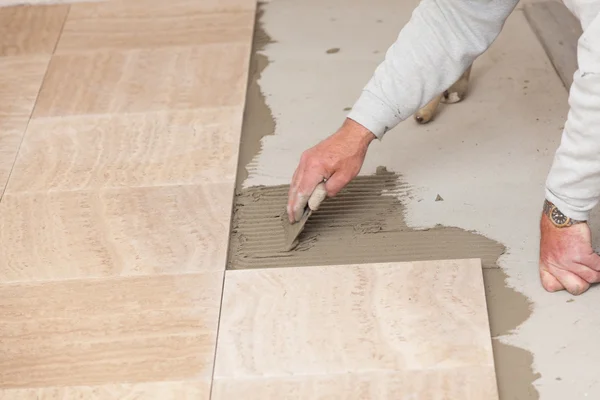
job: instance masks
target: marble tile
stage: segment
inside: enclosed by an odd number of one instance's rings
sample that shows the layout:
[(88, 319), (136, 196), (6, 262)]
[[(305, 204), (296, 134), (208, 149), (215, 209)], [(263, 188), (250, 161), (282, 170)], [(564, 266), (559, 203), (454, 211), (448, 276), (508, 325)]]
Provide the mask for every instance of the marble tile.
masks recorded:
[(10, 7), (0, 7), (0, 56), (7, 56), (41, 54), (52, 55), (69, 9), (69, 5), (21, 5)]
[(0, 400), (69, 400), (73, 399), (90, 400), (182, 400), (190, 399), (197, 400), (209, 400), (211, 380), (207, 378), (202, 380), (178, 382), (154, 382), (131, 384), (110, 384), (98, 386), (71, 386), (22, 389), (10, 389), (0, 390)]
[(225, 106), (243, 106), (245, 99), (249, 45), (232, 43), (180, 48), (166, 48), (124, 51), (111, 51), (76, 54), (60, 54), (53, 57), (34, 112), (34, 117), (65, 116), (85, 114), (100, 114), (163, 111)]
[[(426, 262), (289, 268), (261, 270), (227, 271), (221, 315), (215, 372), (215, 378), (229, 381), (227, 386), (256, 379), (274, 379), (318, 375), (352, 374), (439, 370), (453, 372), (465, 368), (494, 368), (480, 260), (459, 260)], [(480, 390), (495, 391), (495, 385)], [(286, 387), (273, 381), (276, 387)]]
[(33, 6), (50, 5), (54, 5), (58, 4), (69, 5), (74, 3), (95, 2), (100, 2), (113, 1), (111, 0), (1, 0), (0, 5), (1, 7), (5, 7), (17, 5), (29, 5)]
[(312, 375), (293, 377), (259, 377), (255, 379), (217, 379), (213, 384), (212, 400), (235, 400), (239, 399), (250, 400), (276, 399), (281, 400), (301, 400), (305, 399), (318, 400), (488, 400), (498, 399), (495, 376), (493, 367), (486, 367), (468, 367), (448, 369), (437, 369), (382, 373), (352, 373), (328, 375)]
[(7, 193), (54, 190), (72, 190), (113, 187), (129, 187), (202, 183), (229, 183), (233, 185), (235, 181), (241, 124), (242, 107), (224, 107), (220, 108), (188, 111), (36, 119), (30, 122)]
[[(21, 143), (23, 132), (13, 131), (4, 132), (0, 130), (0, 200), (3, 194), (16, 158), (20, 143)], [(26, 123), (26, 119), (23, 124), (24, 126)]]
[[(50, 58), (46, 56), (29, 56), (27, 57), (0, 57), (0, 104), (0, 198), (4, 191), (22, 139), (26, 128)], [(0, 16), (3, 11), (0, 7)]]
[(208, 271), (223, 271), (225, 264), (233, 191), (231, 183), (194, 186), (172, 186), (116, 190), (60, 192), (13, 195), (6, 194), (0, 204), (0, 282), (16, 282), (161, 274), (190, 273)]
[(72, 6), (57, 49), (57, 53), (70, 52), (94, 51), (100, 49), (126, 49), (197, 45), (211, 43), (224, 43), (237, 42), (249, 45), (252, 36), (254, 21), (254, 1), (230, 1), (220, 5), (209, 2), (189, 0), (174, 0), (166, 2), (161, 0), (117, 0), (103, 3), (76, 4)]
[(0, 285), (0, 384), (0, 388), (29, 388), (53, 386), (75, 386), (209, 378), (212, 372), (223, 272), (198, 274), (67, 281)]
[[(22, 57), (0, 57), (0, 98), (2, 98), (2, 102), (0, 102), (0, 130), (5, 131), (8, 127), (4, 124), (10, 124), (9, 128), (20, 130), (24, 129), (27, 121), (32, 111), (46, 72), (50, 56), (26, 56)], [(15, 119), (10, 117), (19, 117), (26, 118), (18, 121), (21, 124), (15, 126)]]

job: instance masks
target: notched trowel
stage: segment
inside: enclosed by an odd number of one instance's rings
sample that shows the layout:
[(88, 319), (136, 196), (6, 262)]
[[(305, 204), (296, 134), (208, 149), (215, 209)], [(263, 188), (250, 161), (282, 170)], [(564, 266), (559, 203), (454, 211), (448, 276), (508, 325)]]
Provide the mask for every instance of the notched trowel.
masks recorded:
[(325, 198), (327, 194), (324, 183), (320, 183), (313, 192), (304, 211), (302, 216), (298, 222), (290, 224), (286, 216), (288, 214), (284, 212), (283, 224), (285, 236), (285, 251), (291, 251), (299, 244), (298, 238), (304, 227), (308, 219), (318, 207)]

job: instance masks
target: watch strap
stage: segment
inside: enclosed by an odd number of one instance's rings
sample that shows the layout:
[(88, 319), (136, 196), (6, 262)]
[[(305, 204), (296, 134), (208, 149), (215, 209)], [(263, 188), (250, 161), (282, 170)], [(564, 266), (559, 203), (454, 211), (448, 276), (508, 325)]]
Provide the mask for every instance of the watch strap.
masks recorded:
[(585, 220), (576, 220), (566, 216), (558, 208), (558, 207), (551, 202), (547, 200), (545, 200), (543, 209), (543, 213), (547, 216), (554, 226), (561, 228), (569, 227), (573, 225), (586, 222)]

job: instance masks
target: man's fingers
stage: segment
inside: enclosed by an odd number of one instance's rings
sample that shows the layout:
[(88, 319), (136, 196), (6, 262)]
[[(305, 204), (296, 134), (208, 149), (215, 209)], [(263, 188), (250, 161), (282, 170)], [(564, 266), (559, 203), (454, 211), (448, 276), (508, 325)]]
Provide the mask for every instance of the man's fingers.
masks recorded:
[(306, 171), (300, 175), (299, 179), (298, 188), (294, 194), (292, 194), (293, 198), (291, 205), (291, 211), (293, 215), (294, 222), (299, 221), (302, 216), (310, 198), (317, 185), (323, 181), (323, 174), (312, 171)]
[(540, 269), (540, 277), (543, 288), (549, 292), (555, 292), (565, 290), (565, 288), (551, 273), (544, 269)]
[(339, 172), (335, 172), (325, 183), (325, 188), (329, 197), (334, 197), (349, 183), (350, 179), (344, 174)]
[(600, 272), (595, 270), (591, 268), (586, 265), (574, 263), (570, 268), (566, 269), (575, 274), (589, 283), (596, 283), (600, 282)]
[(596, 271), (600, 271), (600, 256), (596, 253), (591, 253), (583, 258), (580, 262), (580, 264), (581, 264), (592, 269)]
[(591, 283), (589, 283), (574, 273), (565, 270), (550, 266), (548, 270), (564, 287), (570, 294), (575, 295), (579, 295), (583, 293), (589, 289)]

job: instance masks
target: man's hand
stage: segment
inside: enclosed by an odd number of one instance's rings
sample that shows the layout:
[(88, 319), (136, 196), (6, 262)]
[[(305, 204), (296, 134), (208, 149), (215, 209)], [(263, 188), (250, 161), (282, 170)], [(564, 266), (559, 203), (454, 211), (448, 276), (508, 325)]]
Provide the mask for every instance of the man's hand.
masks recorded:
[(310, 198), (317, 185), (325, 180), (325, 189), (329, 197), (334, 196), (356, 176), (362, 167), (370, 141), (375, 140), (375, 135), (361, 125), (347, 118), (341, 128), (334, 134), (303, 153), (298, 167), (295, 172), (290, 186), (287, 210), (290, 223), (298, 222), (308, 202), (312, 206), (317, 207), (323, 199), (323, 195), (318, 198)]
[(564, 228), (557, 227), (552, 223), (547, 215), (543, 214), (540, 225), (541, 232), (540, 253), (540, 276), (543, 287), (550, 292), (565, 290), (574, 295), (580, 295), (589, 289), (590, 284), (600, 282), (600, 256), (594, 252), (591, 243), (591, 232), (587, 223), (580, 223)]

